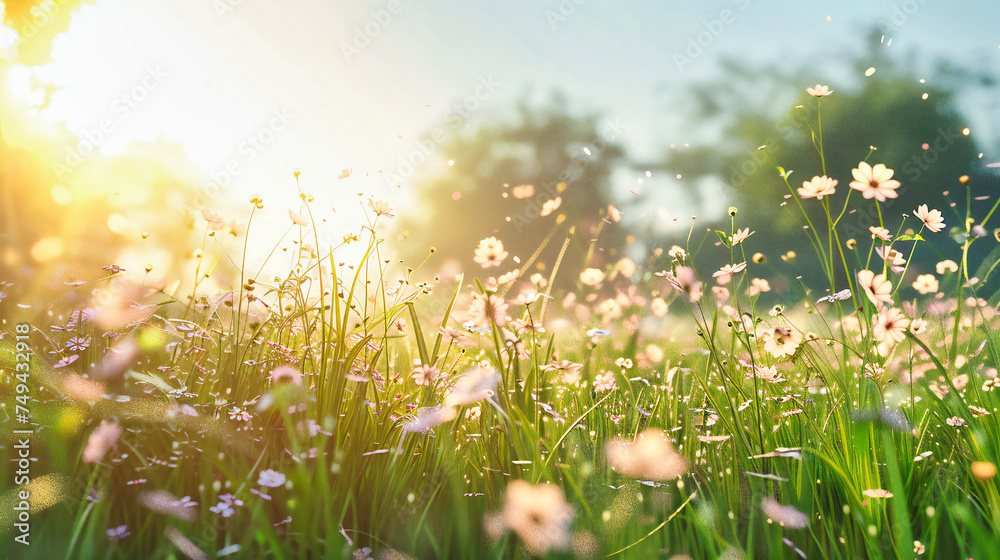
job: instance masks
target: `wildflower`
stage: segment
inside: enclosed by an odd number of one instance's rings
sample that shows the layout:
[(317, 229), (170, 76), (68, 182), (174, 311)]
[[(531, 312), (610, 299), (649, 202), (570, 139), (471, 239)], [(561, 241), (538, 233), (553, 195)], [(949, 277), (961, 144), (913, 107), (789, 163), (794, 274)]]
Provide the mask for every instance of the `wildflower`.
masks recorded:
[(523, 184), (513, 188), (512, 191), (513, 196), (517, 199), (523, 199), (528, 198), (534, 195), (535, 189), (533, 185), (527, 184)]
[(240, 420), (244, 422), (248, 422), (253, 418), (246, 410), (236, 406), (232, 406), (229, 412), (229, 418), (232, 420)]
[(493, 266), (499, 266), (509, 254), (504, 250), (503, 243), (495, 237), (489, 237), (480, 241), (479, 246), (475, 249), (473, 261), (485, 268)]
[(286, 480), (286, 476), (279, 472), (271, 469), (267, 469), (259, 473), (259, 477), (257, 483), (262, 486), (273, 488), (279, 487), (285, 484)]
[(874, 198), (881, 202), (885, 202), (887, 198), (897, 198), (896, 190), (900, 185), (899, 181), (891, 179), (894, 172), (883, 164), (878, 164), (873, 167), (866, 162), (860, 162), (857, 168), (851, 170), (855, 180), (850, 183), (850, 187), (862, 192), (862, 196), (866, 199)]
[(828, 96), (834, 92), (827, 87), (829, 86), (817, 84), (815, 87), (807, 87), (806, 92), (810, 95), (816, 97), (821, 97)]
[(883, 489), (867, 489), (862, 492), (863, 495), (874, 498), (889, 498), (894, 497), (892, 493)]
[(728, 299), (730, 295), (729, 290), (723, 286), (714, 286), (712, 289), (713, 293), (720, 302)]
[(110, 528), (106, 530), (106, 534), (109, 540), (116, 541), (124, 538), (130, 535), (130, 533), (128, 530), (127, 525), (123, 524), (116, 527)]
[(770, 383), (777, 383), (785, 381), (785, 380), (775, 366), (764, 366), (760, 364), (752, 364), (741, 362), (743, 366), (749, 369), (747, 373), (747, 377), (756, 377)]
[(290, 208), (288, 211), (289, 216), (293, 223), (293, 225), (304, 226), (308, 226), (308, 221), (298, 214), (294, 213)]
[(464, 331), (450, 327), (440, 327), (438, 332), (442, 337), (442, 341), (449, 344), (454, 343), (461, 347), (468, 347), (475, 343)]
[(473, 421), (477, 421), (481, 416), (481, 405), (476, 405), (465, 410), (465, 416), (466, 420)]
[(66, 345), (66, 350), (70, 352), (82, 352), (89, 348), (91, 343), (91, 336), (81, 337), (75, 336), (70, 338)]
[(246, 225), (240, 224), (234, 219), (226, 226), (227, 231), (233, 236), (238, 237), (246, 233)]
[(217, 213), (213, 213), (206, 209), (202, 209), (202, 216), (208, 224), (208, 228), (212, 230), (220, 230), (224, 227), (224, 223), (222, 217)]
[(751, 297), (756, 295), (762, 292), (769, 292), (771, 289), (771, 287), (768, 280), (759, 278), (753, 278), (751, 281), (751, 285), (747, 288), (746, 293)]
[(470, 311), (476, 323), (488, 325), (494, 322), (499, 328), (506, 324), (506, 313), (508, 306), (501, 297), (491, 294), (473, 294), (473, 300)]
[(675, 451), (669, 439), (659, 430), (651, 428), (639, 434), (634, 443), (619, 438), (608, 443), (605, 450), (610, 464), (616, 471), (628, 477), (646, 480), (661, 481), (676, 478), (689, 470), (689, 460)]
[(548, 364), (540, 367), (540, 370), (548, 373), (552, 372), (556, 372), (560, 374), (562, 383), (571, 384), (578, 382), (581, 378), (581, 372), (583, 365), (578, 363), (574, 363), (564, 359), (560, 362), (554, 360)]
[(481, 366), (474, 366), (458, 378), (456, 382), (449, 390), (444, 399), (444, 405), (448, 407), (470, 405), (494, 396), (499, 378), (499, 373), (492, 369)]
[(685, 266), (677, 266), (674, 274), (666, 271), (656, 274), (666, 277), (669, 282), (676, 288), (687, 293), (691, 303), (697, 302), (702, 297), (702, 283), (698, 281), (693, 268)]
[(407, 334), (407, 323), (405, 319), (401, 317), (396, 319), (394, 325), (398, 332), (402, 334)]
[(566, 501), (560, 488), (551, 484), (543, 484), (533, 485), (523, 480), (514, 480), (507, 486), (501, 518), (504, 525), (514, 531), (523, 542), (530, 553), (536, 556), (544, 556), (552, 549), (560, 550), (568, 548), (570, 541), (569, 526), (575, 515), (573, 508)]
[(516, 305), (530, 305), (536, 302), (543, 297), (549, 297), (533, 289), (529, 289), (520, 293), (515, 299)]
[(866, 295), (871, 302), (877, 306), (880, 302), (891, 303), (892, 299), (891, 297), (892, 287), (891, 283), (886, 278), (884, 274), (875, 275), (872, 271), (866, 270), (862, 270), (857, 273), (858, 280)]
[(990, 415), (990, 412), (984, 408), (973, 405), (969, 405), (970, 412), (974, 418), (978, 418), (978, 417), (986, 415)]
[(580, 280), (584, 285), (591, 286), (596, 286), (604, 280), (605, 275), (601, 270), (594, 268), (588, 268), (580, 273)]
[(772, 497), (766, 495), (761, 502), (761, 509), (769, 518), (777, 522), (782, 526), (787, 528), (796, 529), (806, 527), (810, 521), (808, 516), (790, 505), (784, 506)]
[(562, 202), (561, 197), (555, 197), (557, 198), (544, 202), (540, 214), (541, 218), (549, 215), (557, 209), (558, 209)]
[(962, 427), (966, 426), (966, 420), (956, 416), (946, 419), (946, 423), (951, 426), (956, 427)]
[(825, 175), (823, 176), (814, 176), (812, 180), (803, 182), (803, 186), (797, 189), (799, 195), (803, 198), (816, 198), (821, 201), (824, 196), (830, 196), (835, 194), (835, 187), (839, 182), (835, 179), (830, 178)]
[(996, 389), (1000, 389), (1000, 377), (992, 377), (983, 382), (982, 389), (985, 393)]
[(876, 253), (890, 265), (890, 269), (894, 272), (902, 272), (906, 261), (900, 252), (890, 247), (876, 247)]
[(235, 507), (244, 505), (243, 500), (236, 499), (232, 494), (228, 493), (219, 496), (219, 501), (216, 506), (211, 507), (208, 509), (214, 513), (222, 515), (222, 517), (227, 518), (235, 514)]
[(403, 433), (409, 433), (418, 432), (422, 433), (426, 432), (429, 428), (437, 426), (454, 419), (457, 414), (454, 406), (437, 406), (435, 407), (426, 407), (418, 409), (417, 414), (415, 419), (403, 425)]
[(102, 459), (105, 454), (113, 448), (117, 448), (117, 442), (123, 431), (121, 427), (115, 422), (102, 421), (100, 425), (89, 436), (88, 441), (82, 454), (82, 460), (86, 463), (94, 463)]
[(936, 266), (936, 270), (937, 274), (942, 275), (946, 272), (958, 272), (958, 264), (949, 259), (939, 262)]
[(919, 318), (913, 320), (910, 325), (910, 331), (914, 334), (921, 334), (927, 329), (928, 323), (925, 319)]
[(793, 355), (798, 348), (802, 340), (802, 334), (793, 329), (779, 325), (766, 333), (762, 337), (765, 341), (764, 349), (775, 357), (780, 358)]
[(388, 217), (393, 217), (392, 210), (386, 202), (381, 200), (377, 201), (370, 197), (369, 202), (370, 209), (375, 212), (376, 216), (380, 216), (384, 215)]
[(616, 382), (614, 372), (604, 372), (597, 375), (593, 384), (595, 392), (599, 393), (616, 389)]
[(941, 212), (938, 210), (928, 210), (928, 206), (925, 204), (919, 206), (917, 210), (914, 211), (914, 215), (923, 222), (924, 226), (929, 230), (933, 232), (940, 232), (945, 226)]
[(418, 385), (428, 386), (439, 376), (439, 370), (435, 367), (428, 364), (424, 364), (412, 370), (411, 376)]
[(624, 357), (620, 357), (615, 360), (615, 366), (626, 369), (631, 369), (633, 365), (632, 360)]
[(856, 246), (857, 242), (855, 239), (851, 238), (852, 239), (848, 239), (845, 245), (848, 249), (853, 250)]
[(686, 257), (686, 253), (684, 249), (674, 244), (668, 252), (669, 256), (676, 260), (681, 261)]
[(282, 381), (287, 381), (296, 386), (302, 386), (302, 376), (300, 372), (291, 366), (286, 365), (282, 365), (271, 371), (270, 377), (273, 383), (278, 383)]
[(738, 273), (742, 271), (746, 268), (746, 262), (742, 262), (737, 264), (728, 264), (724, 266), (714, 273), (713, 272), (713, 277), (730, 276), (734, 274)]
[(730, 245), (734, 246), (741, 243), (745, 240), (755, 232), (750, 232), (749, 228), (745, 228), (742, 230), (738, 230), (734, 235), (730, 237)]
[(923, 275), (919, 275), (912, 284), (912, 287), (922, 295), (938, 291), (939, 287), (938, 280), (932, 274), (925, 274)]
[(883, 307), (873, 319), (873, 336), (877, 342), (881, 342), (892, 339), (891, 340), (898, 343), (905, 338), (905, 333), (910, 324), (910, 320), (904, 315), (902, 311), (896, 308)]
[(872, 234), (872, 240), (877, 238), (882, 240), (887, 241), (891, 240), (891, 236), (890, 232), (886, 229), (880, 227), (872, 226), (868, 228)]

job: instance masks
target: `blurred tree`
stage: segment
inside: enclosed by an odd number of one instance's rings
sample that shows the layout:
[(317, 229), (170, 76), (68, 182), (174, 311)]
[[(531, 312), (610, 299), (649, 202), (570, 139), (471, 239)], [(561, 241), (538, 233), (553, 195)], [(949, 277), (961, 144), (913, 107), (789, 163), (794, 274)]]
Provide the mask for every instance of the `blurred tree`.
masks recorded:
[[(959, 177), (986, 178), (975, 137), (962, 133), (969, 123), (958, 107), (957, 97), (970, 86), (993, 86), (996, 80), (987, 73), (970, 71), (950, 62), (940, 62), (932, 71), (921, 74), (914, 56), (902, 60), (891, 57), (879, 31), (868, 34), (866, 51), (850, 60), (852, 74), (859, 75), (874, 67), (874, 74), (863, 78), (860, 88), (853, 90), (846, 84), (828, 83), (835, 93), (819, 100), (805, 93), (805, 87), (829, 81), (809, 68), (789, 71), (785, 65), (756, 67), (731, 58), (720, 63), (721, 78), (694, 86), (685, 96), (694, 106), (690, 113), (692, 125), (716, 133), (706, 144), (669, 150), (658, 168), (681, 174), (691, 182), (708, 176), (720, 180), (731, 190), (733, 200), (717, 202), (739, 207), (738, 226), (758, 230), (757, 246), (809, 251), (799, 207), (783, 198), (791, 193), (775, 167), (795, 171), (788, 181), (794, 189), (824, 171), (809, 128), (817, 132), (821, 116), (826, 174), (839, 181), (831, 205), (839, 212), (852, 180), (851, 170), (861, 161), (886, 164), (902, 184), (897, 197), (882, 204), (883, 215), (890, 229), (922, 203), (942, 210), (949, 226), (963, 225), (941, 193), (950, 190), (953, 198), (965, 199)], [(846, 217), (838, 227), (842, 239), (869, 237), (867, 227), (879, 223), (873, 203), (854, 193)], [(804, 205), (817, 229), (826, 224), (821, 205), (813, 201)], [(939, 246), (950, 243), (947, 236), (927, 236)], [(794, 84), (794, 98), (789, 99), (790, 84)]]
[[(576, 229), (561, 265), (560, 280), (574, 282), (582, 266), (602, 266), (619, 254), (625, 243), (625, 234), (607, 217), (612, 199), (609, 176), (617, 167), (626, 164), (623, 149), (615, 142), (620, 132), (615, 121), (594, 115), (573, 116), (567, 111), (565, 98), (555, 94), (547, 105), (539, 108), (522, 101), (516, 105), (514, 118), (480, 126), (468, 134), (459, 123), (450, 130), (448, 139), (440, 144), (438, 160), (454, 162), (450, 166), (440, 165), (440, 171), (417, 179), (420, 210), (408, 213), (403, 224), (405, 239), (400, 248), (409, 261), (421, 262), (433, 244), (442, 260), (455, 260), (465, 271), (481, 268), (471, 260), (479, 240), (496, 235), (510, 255), (500, 268), (488, 269), (498, 275), (519, 267), (512, 259), (516, 257), (524, 264), (551, 232), (553, 237), (528, 275), (552, 266), (571, 227)], [(561, 203), (549, 214), (542, 216), (547, 204), (554, 207), (554, 200)]]

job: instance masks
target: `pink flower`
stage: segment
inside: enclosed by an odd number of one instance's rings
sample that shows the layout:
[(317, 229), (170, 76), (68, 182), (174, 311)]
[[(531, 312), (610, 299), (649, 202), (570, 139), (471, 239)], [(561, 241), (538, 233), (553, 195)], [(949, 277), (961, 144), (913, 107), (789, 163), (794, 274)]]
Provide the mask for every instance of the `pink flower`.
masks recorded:
[(558, 372), (561, 376), (561, 381), (566, 384), (572, 384), (578, 382), (581, 378), (581, 372), (583, 365), (578, 363), (574, 363), (563, 359), (560, 363), (554, 360), (548, 364), (539, 368), (546, 372)]
[(901, 184), (892, 178), (894, 171), (883, 164), (878, 164), (873, 167), (866, 162), (860, 162), (858, 167), (851, 171), (855, 180), (850, 183), (850, 187), (862, 192), (862, 196), (866, 199), (874, 198), (882, 203), (888, 198), (897, 198), (896, 190)]
[(734, 246), (741, 243), (755, 232), (751, 232), (748, 227), (742, 230), (738, 230), (730, 239), (730, 245)]
[(928, 210), (928, 206), (925, 204), (919, 206), (914, 215), (922, 221), (927, 229), (933, 232), (940, 232), (945, 226), (941, 212), (938, 210)]
[(746, 262), (743, 262), (733, 265), (728, 264), (724, 266), (719, 270), (713, 273), (713, 277), (728, 276), (738, 273), (742, 271), (746, 268)]
[(276, 488), (285, 484), (286, 478), (281, 472), (270, 469), (260, 472), (259, 475), (258, 484), (265, 487)]
[(492, 322), (501, 327), (506, 324), (506, 313), (508, 306), (501, 297), (495, 295), (479, 294), (473, 294), (473, 302), (469, 312), (473, 315), (475, 321), (480, 324), (488, 325)]
[(117, 447), (117, 442), (123, 431), (121, 427), (115, 422), (102, 421), (100, 425), (91, 433), (82, 455), (83, 462), (88, 463), (95, 463), (102, 459), (106, 453), (112, 449)]
[(875, 275), (872, 271), (866, 270), (862, 270), (857, 273), (858, 280), (868, 298), (873, 304), (877, 305), (881, 302), (888, 303), (892, 302), (891, 291), (892, 293), (892, 285), (886, 278), (884, 274)]
[(428, 364), (424, 364), (416, 368), (411, 372), (411, 376), (418, 385), (429, 386), (432, 381), (436, 380), (439, 374), (439, 370), (435, 367)]
[(687, 293), (689, 297), (689, 301), (693, 303), (698, 301), (702, 295), (702, 282), (698, 281), (694, 269), (686, 266), (677, 266), (674, 273), (665, 271), (657, 274), (666, 277), (669, 282), (676, 288)]
[(906, 263), (902, 253), (890, 247), (876, 247), (876, 253), (890, 265), (890, 269), (894, 272), (902, 272), (904, 269), (903, 265)]
[(827, 87), (829, 86), (817, 84), (815, 87), (807, 87), (806, 92), (810, 95), (816, 97), (821, 97), (828, 96), (834, 92)]
[(495, 237), (489, 237), (480, 241), (479, 246), (475, 249), (473, 261), (485, 268), (493, 266), (499, 266), (509, 254), (504, 250), (503, 243)]
[(823, 176), (814, 176), (812, 180), (803, 182), (803, 187), (797, 189), (799, 195), (803, 198), (816, 198), (821, 201), (824, 196), (829, 196), (835, 193), (835, 187), (839, 182), (835, 179), (831, 179), (825, 175)]
[(596, 377), (593, 383), (595, 392), (599, 393), (616, 389), (616, 382), (614, 372), (606, 372), (604, 373), (599, 373)]
[(883, 307), (873, 319), (873, 328), (872, 332), (874, 339), (878, 342), (884, 342), (890, 340), (896, 343), (904, 340), (906, 331), (910, 324), (910, 320), (904, 315), (902, 311), (896, 308)]

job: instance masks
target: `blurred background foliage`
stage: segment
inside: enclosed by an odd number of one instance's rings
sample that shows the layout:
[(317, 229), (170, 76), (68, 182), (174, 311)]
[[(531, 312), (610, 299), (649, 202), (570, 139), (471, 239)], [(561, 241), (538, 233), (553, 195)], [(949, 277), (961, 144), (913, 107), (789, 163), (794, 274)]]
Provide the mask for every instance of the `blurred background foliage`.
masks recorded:
[[(720, 59), (716, 78), (680, 91), (664, 86), (665, 110), (684, 113), (687, 127), (708, 133), (699, 144), (665, 147), (661, 157), (648, 162), (632, 158), (627, 148), (602, 135), (601, 126), (613, 128), (613, 120), (596, 115), (570, 116), (565, 96), (556, 93), (549, 104), (517, 106), (517, 119), (485, 124), (459, 136), (440, 152), (440, 159), (455, 161), (453, 169), (420, 181), (421, 210), (406, 216), (404, 252), (419, 262), (434, 245), (443, 259), (453, 259), (469, 270), (475, 245), (484, 237), (496, 235), (514, 256), (529, 257), (549, 231), (558, 231), (546, 249), (557, 253), (568, 227), (560, 231), (553, 219), (538, 216), (542, 203), (559, 196), (563, 203), (552, 215), (565, 214), (567, 224), (579, 224), (569, 246), (567, 263), (575, 271), (596, 238), (593, 267), (613, 263), (616, 255), (653, 257), (652, 250), (684, 241), (688, 225), (667, 236), (648, 207), (655, 200), (677, 214), (690, 204), (714, 209), (723, 219), (696, 222), (698, 228), (730, 230), (729, 217), (721, 213), (731, 204), (739, 208), (737, 226), (756, 230), (756, 246), (769, 248), (780, 238), (781, 246), (798, 252), (809, 251), (809, 242), (800, 232), (805, 222), (795, 205), (783, 203), (789, 192), (776, 167), (792, 171), (789, 181), (794, 189), (822, 172), (819, 155), (812, 146), (812, 133), (821, 115), (827, 174), (839, 181), (833, 205), (839, 211), (852, 180), (851, 171), (861, 160), (888, 165), (901, 183), (898, 198), (883, 205), (885, 221), (891, 230), (922, 203), (942, 210), (949, 226), (960, 226), (958, 212), (949, 210), (950, 200), (964, 199), (963, 175), (978, 193), (990, 179), (980, 154), (991, 149), (963, 132), (970, 120), (961, 110), (959, 96), (969, 92), (996, 92), (996, 75), (942, 59), (925, 71), (918, 66), (916, 53), (892, 55), (879, 31), (873, 30), (864, 37), (868, 49), (845, 62), (857, 76), (874, 67), (878, 71), (856, 83), (834, 84), (835, 94), (822, 99), (821, 114), (805, 86), (828, 82), (807, 64), (797, 67), (780, 64), (753, 66), (740, 59)], [(659, 184), (641, 198), (619, 192), (611, 185), (614, 172), (622, 169), (680, 178), (676, 183)], [(841, 228), (842, 240), (870, 235), (866, 226), (879, 223), (873, 209), (856, 192), (847, 211), (864, 206), (866, 214)], [(512, 188), (522, 183), (534, 186), (534, 195), (521, 200), (511, 195)], [(607, 205), (617, 205), (627, 218), (620, 226), (607, 219)], [(820, 204), (805, 205), (815, 224), (825, 223)], [(627, 251), (628, 232), (633, 232), (643, 241)], [(700, 185), (722, 184), (721, 197)], [(937, 236), (936, 245), (953, 243), (948, 237)], [(922, 271), (927, 263), (913, 263)]]

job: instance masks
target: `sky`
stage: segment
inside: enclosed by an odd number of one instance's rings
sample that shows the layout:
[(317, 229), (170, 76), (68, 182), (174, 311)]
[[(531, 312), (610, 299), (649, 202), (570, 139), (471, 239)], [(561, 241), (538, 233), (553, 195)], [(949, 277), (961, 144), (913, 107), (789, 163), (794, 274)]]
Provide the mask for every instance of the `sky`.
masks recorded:
[[(262, 0), (98, 0), (79, 9), (68, 30), (54, 41), (51, 65), (29, 70), (58, 87), (40, 120), (63, 123), (81, 137), (110, 122), (99, 143), (102, 154), (121, 153), (130, 142), (164, 139), (178, 142), (206, 179), (202, 187), (209, 205), (225, 211), (229, 200), (245, 200), (257, 192), (270, 202), (265, 220), (284, 226), (297, 192), (292, 170), (300, 170), (302, 186), (329, 208), (331, 221), (349, 229), (358, 225), (356, 193), (363, 192), (398, 204), (411, 204), (412, 175), (402, 173), (400, 161), (416, 151), (426, 133), (456, 117), (467, 127), (504, 116), (514, 101), (527, 95), (541, 100), (554, 90), (565, 92), (574, 111), (598, 111), (625, 125), (623, 139), (639, 157), (652, 157), (667, 145), (697, 139), (699, 131), (681, 126), (683, 116), (666, 104), (664, 92), (713, 75), (719, 56), (736, 55), (754, 63), (785, 61), (793, 68), (815, 60), (816, 81), (861, 80), (835, 69), (833, 62), (860, 48), (862, 34), (874, 25), (883, 25), (891, 49), (912, 50), (964, 60), (994, 60), (1000, 47), (1000, 3), (967, 0), (843, 1), (838, 2), (735, 0), (695, 2), (636, 0), (510, 0), (500, 3), (458, 1), (370, 0), (356, 2), (304, 0), (269, 2)], [(337, 178), (350, 169), (349, 179)]]

